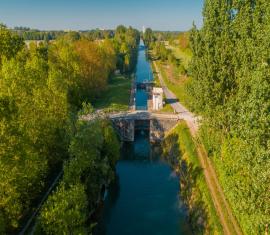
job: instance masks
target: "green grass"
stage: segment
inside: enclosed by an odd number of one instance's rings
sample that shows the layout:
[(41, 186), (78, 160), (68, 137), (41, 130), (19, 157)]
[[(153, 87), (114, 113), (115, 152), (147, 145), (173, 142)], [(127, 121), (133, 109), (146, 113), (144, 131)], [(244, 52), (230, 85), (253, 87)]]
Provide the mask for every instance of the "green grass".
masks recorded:
[(172, 50), (174, 54), (177, 57), (175, 58), (179, 58), (185, 67), (187, 69), (192, 58), (192, 54), (190, 50), (189, 49), (183, 50), (177, 47), (172, 47)]
[[(155, 70), (155, 67), (152, 60), (149, 60), (151, 67), (151, 68), (153, 75), (154, 83), (155, 81), (155, 86), (160, 87), (161, 87), (161, 85), (157, 74)], [(151, 58), (153, 52), (150, 50), (148, 52), (150, 55)]]
[(160, 112), (169, 113), (173, 113), (174, 111), (170, 104), (166, 103), (164, 107), (160, 110), (158, 111)]
[(132, 79), (124, 76), (122, 75), (117, 75), (112, 78), (112, 79), (109, 84), (106, 91), (98, 98), (94, 104), (93, 104), (96, 109), (102, 109), (106, 112), (117, 111), (127, 111), (129, 107), (130, 95), (130, 91), (131, 87)]
[[(193, 167), (197, 167), (201, 168), (200, 163), (197, 152), (195, 143), (185, 122), (183, 120), (179, 125), (170, 132), (167, 136), (174, 134), (178, 136), (178, 142), (181, 154), (181, 158), (186, 161), (188, 165), (193, 165)], [(215, 209), (206, 181), (204, 177), (203, 171), (200, 171), (199, 175), (195, 178), (196, 180), (196, 187), (200, 192), (201, 198), (198, 199), (202, 201), (206, 207), (206, 209), (208, 216), (208, 223), (211, 233), (209, 234), (223, 234), (222, 226), (219, 221), (219, 218)]]
[(157, 65), (160, 71), (162, 77), (169, 90), (171, 90), (176, 96), (179, 100), (185, 107), (190, 109), (192, 112), (192, 108), (190, 104), (190, 98), (188, 94), (187, 93), (186, 88), (187, 84), (191, 81), (190, 79), (192, 78), (186, 79), (188, 80), (181, 81), (178, 83), (171, 82), (168, 78), (167, 74), (163, 67), (162, 63), (159, 61), (157, 61)]
[(187, 69), (192, 58), (192, 53), (190, 49), (188, 48), (184, 50), (182, 49), (178, 46), (168, 46), (168, 49), (171, 49), (173, 53), (176, 58), (180, 59), (186, 69)]

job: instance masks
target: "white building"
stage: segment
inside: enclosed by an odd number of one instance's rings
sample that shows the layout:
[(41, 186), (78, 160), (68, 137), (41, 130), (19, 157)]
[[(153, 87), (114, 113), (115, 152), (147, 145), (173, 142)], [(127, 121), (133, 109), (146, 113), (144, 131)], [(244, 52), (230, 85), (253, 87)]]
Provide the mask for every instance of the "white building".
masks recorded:
[(146, 30), (145, 26), (143, 26), (142, 29), (143, 34), (144, 34)]
[(152, 97), (153, 103), (153, 110), (159, 110), (163, 108), (163, 89), (158, 87), (153, 87), (153, 99)]

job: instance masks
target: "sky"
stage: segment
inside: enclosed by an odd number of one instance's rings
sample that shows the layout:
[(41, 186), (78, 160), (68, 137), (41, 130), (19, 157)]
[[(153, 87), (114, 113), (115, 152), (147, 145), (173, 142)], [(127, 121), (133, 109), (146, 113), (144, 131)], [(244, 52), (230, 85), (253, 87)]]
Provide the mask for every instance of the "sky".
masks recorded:
[(43, 30), (83, 30), (99, 28), (104, 29), (114, 29), (117, 25), (121, 24), (134, 27), (141, 30), (143, 26), (150, 27), (155, 30), (185, 31), (191, 28), (193, 21), (199, 28), (202, 24), (202, 16), (203, 0), (0, 0), (0, 21), (9, 27), (22, 26)]

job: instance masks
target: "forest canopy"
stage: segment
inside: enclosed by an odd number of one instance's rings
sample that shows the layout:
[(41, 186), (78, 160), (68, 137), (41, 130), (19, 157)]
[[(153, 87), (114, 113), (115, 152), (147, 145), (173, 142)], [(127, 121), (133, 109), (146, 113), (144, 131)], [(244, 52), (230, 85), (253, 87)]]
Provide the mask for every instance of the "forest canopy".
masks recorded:
[[(44, 210), (48, 210), (52, 218), (61, 211), (50, 211), (50, 205), (55, 205), (64, 198), (69, 204), (69, 208), (71, 212), (77, 208), (81, 208), (78, 220), (85, 222), (85, 212), (93, 207), (94, 203), (97, 199), (100, 185), (109, 182), (113, 177), (114, 167), (119, 154), (118, 141), (110, 124), (106, 122), (100, 122), (92, 124), (80, 121), (78, 111), (87, 107), (88, 112), (92, 110), (91, 105), (106, 89), (108, 83), (117, 68), (124, 72), (132, 72), (135, 67), (139, 36), (138, 31), (131, 28), (126, 28), (116, 33), (115, 37), (98, 40), (79, 36), (73, 33), (63, 35), (53, 42), (31, 43), (26, 45), (23, 39), (14, 32), (1, 25), (0, 30), (0, 233), (7, 233), (16, 232), (22, 227), (22, 221), (32, 213), (35, 204), (45, 192), (56, 173), (61, 171), (64, 164), (64, 177), (63, 181), (54, 194), (49, 198)], [(51, 223), (47, 217), (42, 216), (41, 223), (48, 224), (48, 228), (42, 232), (50, 234), (55, 224)], [(89, 142), (93, 144), (97, 141), (94, 152), (88, 153), (89, 149), (82, 152), (83, 147), (87, 147), (81, 144)], [(83, 163), (88, 158), (92, 158), (88, 166)], [(85, 191), (85, 194), (78, 195), (78, 191)], [(86, 168), (81, 172), (81, 164)], [(64, 192), (59, 198), (58, 192)], [(59, 204), (59, 210), (64, 207)], [(69, 223), (68, 217), (65, 222)], [(77, 178), (72, 177), (77, 174)]]
[(202, 29), (193, 28), (190, 41), (193, 57), (191, 65), (192, 77), (192, 82), (189, 88), (190, 97), (193, 97), (193, 106), (204, 118), (201, 134), (208, 151), (214, 162), (222, 185), (229, 202), (245, 234), (263, 234), (270, 219), (270, 200), (269, 196), (270, 188), (270, 69), (270, 5), (268, 0), (244, 1), (228, 1), (206, 0), (203, 13), (204, 21)]

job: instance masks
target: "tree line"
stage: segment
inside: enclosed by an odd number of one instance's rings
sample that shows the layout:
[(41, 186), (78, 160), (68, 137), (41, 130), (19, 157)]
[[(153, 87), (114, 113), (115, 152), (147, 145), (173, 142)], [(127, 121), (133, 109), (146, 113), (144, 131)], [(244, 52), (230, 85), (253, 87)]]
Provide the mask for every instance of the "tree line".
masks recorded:
[[(168, 32), (152, 31), (152, 29), (148, 27), (143, 35), (144, 42), (150, 52), (151, 50), (151, 56), (153, 60), (159, 60), (162, 62), (167, 62), (172, 66), (174, 73), (174, 74), (181, 75), (187, 75), (188, 73), (188, 69), (184, 66), (182, 61), (178, 58), (175, 55), (172, 49), (168, 48), (170, 46), (180, 47), (183, 50), (189, 49), (189, 34), (188, 32), (182, 33), (184, 32)], [(177, 43), (174, 42), (177, 41)]]
[[(134, 58), (136, 52), (138, 40), (137, 31), (131, 28), (117, 34), (121, 39), (116, 38), (93, 41), (84, 37), (77, 38), (69, 34), (64, 35), (52, 43), (32, 44), (28, 47), (24, 46), (24, 39), (1, 24), (0, 31), (0, 192), (0, 233), (3, 234), (18, 231), (26, 217), (31, 213), (35, 205), (48, 186), (56, 172), (60, 171), (64, 162), (64, 174), (63, 179), (57, 189), (45, 204), (40, 217), (41, 230), (46, 234), (51, 234), (53, 226), (57, 229), (55, 218), (59, 218), (69, 224), (70, 220), (69, 213), (76, 213), (79, 222), (64, 228), (67, 233), (77, 229), (84, 230), (86, 218), (94, 207), (94, 203), (97, 199), (100, 183), (109, 182), (113, 177), (113, 170), (118, 154), (118, 142), (113, 130), (107, 122), (98, 120), (93, 123), (87, 123), (79, 120), (79, 109), (91, 111), (90, 105), (105, 91), (109, 81), (114, 72), (118, 68), (125, 72), (131, 72), (135, 65), (135, 60), (126, 60), (121, 63), (117, 60), (124, 57)], [(133, 50), (119, 51), (118, 46), (123, 44)], [(49, 213), (49, 217), (45, 216)]]
[(191, 65), (192, 77), (192, 82), (189, 88), (190, 97), (192, 97), (193, 106), (204, 118), (201, 134), (209, 155), (213, 159), (222, 185), (227, 198), (237, 218), (242, 229), (245, 234), (264, 234), (270, 219), (270, 200), (269, 196), (270, 168), (270, 45), (269, 37), (270, 31), (270, 5), (268, 0), (230, 1), (206, 0), (203, 13), (204, 21), (202, 29), (193, 28), (190, 40), (193, 56)]
[(70, 34), (76, 35), (76, 37), (83, 37), (93, 41), (96, 40), (110, 39), (114, 38), (116, 34), (122, 34), (128, 31), (127, 34), (130, 34), (135, 33), (136, 35), (136, 39), (138, 39), (139, 33), (138, 31), (130, 27), (128, 28), (122, 25), (119, 25), (115, 30), (107, 29), (103, 29), (81, 30), (75, 31), (69, 30), (63, 31), (65, 30), (49, 30), (45, 31), (45, 30), (32, 29), (28, 27), (17, 26), (12, 29), (12, 32), (19, 35), (22, 38), (27, 41), (28, 40), (41, 40), (46, 41), (55, 40), (65, 35)]
[(86, 37), (90, 40), (99, 40), (108, 38), (112, 38), (114, 35), (114, 31), (112, 30), (102, 30), (98, 29), (81, 31), (68, 31), (58, 30), (44, 31), (22, 27), (15, 27), (12, 31), (17, 34), (25, 40), (41, 40), (46, 41), (55, 40), (64, 35), (71, 33)]

